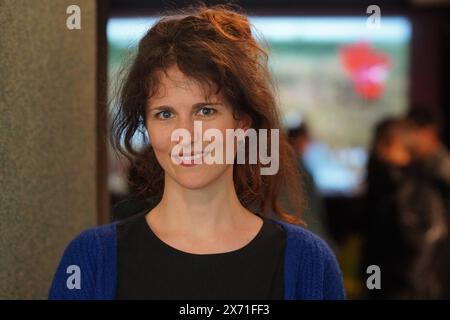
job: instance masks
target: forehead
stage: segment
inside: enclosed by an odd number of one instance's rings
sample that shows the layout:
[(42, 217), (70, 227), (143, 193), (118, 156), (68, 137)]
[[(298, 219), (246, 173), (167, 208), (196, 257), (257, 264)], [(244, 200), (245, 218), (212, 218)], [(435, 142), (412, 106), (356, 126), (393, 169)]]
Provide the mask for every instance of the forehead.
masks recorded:
[(207, 83), (203, 83), (185, 75), (177, 66), (172, 66), (166, 70), (158, 72), (157, 85), (154, 92), (149, 99), (149, 103), (152, 105), (164, 102), (178, 102), (181, 100), (185, 103), (189, 103), (189, 101), (195, 101), (194, 103), (201, 101), (221, 100), (221, 95), (216, 92), (216, 87)]

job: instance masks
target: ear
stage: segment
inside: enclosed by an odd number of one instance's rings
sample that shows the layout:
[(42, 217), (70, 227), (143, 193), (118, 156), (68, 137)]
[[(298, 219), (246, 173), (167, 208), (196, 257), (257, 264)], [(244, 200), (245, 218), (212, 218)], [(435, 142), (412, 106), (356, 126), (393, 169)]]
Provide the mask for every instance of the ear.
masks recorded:
[(251, 128), (252, 122), (252, 118), (247, 114), (245, 113), (240, 116), (240, 117), (237, 124), (237, 128), (240, 128), (244, 130), (245, 131), (250, 128)]

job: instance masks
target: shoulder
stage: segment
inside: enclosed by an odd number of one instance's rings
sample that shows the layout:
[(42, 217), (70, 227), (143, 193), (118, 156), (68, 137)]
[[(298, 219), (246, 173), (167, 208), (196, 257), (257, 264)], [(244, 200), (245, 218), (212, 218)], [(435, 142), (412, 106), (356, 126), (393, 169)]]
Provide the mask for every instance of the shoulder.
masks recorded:
[(99, 242), (110, 241), (115, 235), (115, 231), (117, 223), (112, 223), (104, 225), (98, 226), (86, 229), (76, 236), (71, 242), (71, 244), (91, 244), (93, 243), (98, 244)]
[(87, 229), (79, 234), (69, 243), (64, 252), (55, 273), (49, 293), (49, 299), (88, 299), (103, 298), (105, 291), (101, 289), (108, 289), (105, 281), (98, 282), (102, 279), (109, 273), (114, 275), (116, 247), (116, 223), (113, 223)]
[(293, 289), (297, 298), (324, 299), (340, 299), (344, 298), (343, 280), (341, 271), (335, 255), (325, 241), (310, 231), (299, 226), (280, 221), (276, 221), (285, 229), (287, 238), (286, 245), (286, 255), (285, 264), (286, 276), (297, 285)]
[(334, 254), (324, 240), (319, 237), (312, 232), (302, 227), (296, 225), (281, 221), (275, 221), (286, 231), (287, 239), (287, 245), (294, 249), (294, 254), (301, 252), (304, 254), (313, 256), (318, 255), (322, 258), (334, 257)]
[(116, 238), (116, 227), (117, 223), (113, 223), (90, 228), (85, 230), (76, 236), (69, 244), (65, 250), (63, 257), (67, 255), (72, 256), (77, 256), (85, 258), (89, 257), (94, 258), (104, 251), (105, 247), (110, 245), (114, 245)]

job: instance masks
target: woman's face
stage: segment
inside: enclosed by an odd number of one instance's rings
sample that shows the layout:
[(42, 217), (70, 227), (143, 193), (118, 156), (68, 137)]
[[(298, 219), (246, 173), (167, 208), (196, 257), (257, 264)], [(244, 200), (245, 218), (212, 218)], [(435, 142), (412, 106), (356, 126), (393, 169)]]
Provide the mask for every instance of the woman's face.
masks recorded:
[[(186, 188), (193, 189), (204, 188), (228, 172), (232, 178), (232, 164), (206, 164), (204, 160), (199, 164), (195, 164), (191, 156), (196, 153), (193, 146), (195, 142), (202, 146), (202, 151), (211, 141), (203, 141), (202, 136), (194, 133), (194, 121), (201, 121), (203, 132), (211, 128), (218, 129), (225, 139), (225, 129), (233, 129), (242, 128), (242, 121), (234, 119), (232, 108), (221, 95), (207, 92), (205, 88), (195, 81), (187, 77), (179, 70), (176, 65), (161, 74), (158, 91), (147, 102), (146, 125), (151, 143), (157, 159), (159, 163), (165, 172), (166, 178), (170, 178)], [(190, 145), (192, 146), (190, 155), (181, 151), (177, 153), (182, 161), (179, 165), (173, 160), (172, 153), (173, 148), (183, 140), (171, 141), (172, 133), (177, 129), (186, 129), (192, 138)], [(208, 155), (201, 154), (202, 159)]]

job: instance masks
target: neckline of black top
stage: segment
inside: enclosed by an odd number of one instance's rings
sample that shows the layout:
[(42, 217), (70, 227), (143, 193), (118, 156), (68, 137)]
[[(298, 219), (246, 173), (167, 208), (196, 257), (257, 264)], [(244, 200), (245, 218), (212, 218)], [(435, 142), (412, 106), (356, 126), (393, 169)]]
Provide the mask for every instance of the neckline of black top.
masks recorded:
[(176, 248), (168, 244), (159, 238), (153, 231), (150, 226), (147, 222), (146, 218), (146, 214), (144, 214), (140, 217), (141, 225), (145, 228), (144, 233), (148, 235), (150, 238), (158, 243), (161, 248), (168, 252), (176, 255), (180, 255), (188, 257), (197, 258), (202, 259), (200, 258), (222, 257), (234, 255), (244, 254), (258, 244), (262, 235), (267, 227), (267, 219), (258, 214), (254, 213), (264, 221), (258, 232), (248, 243), (241, 247), (237, 249), (225, 252), (203, 254), (186, 252)]

